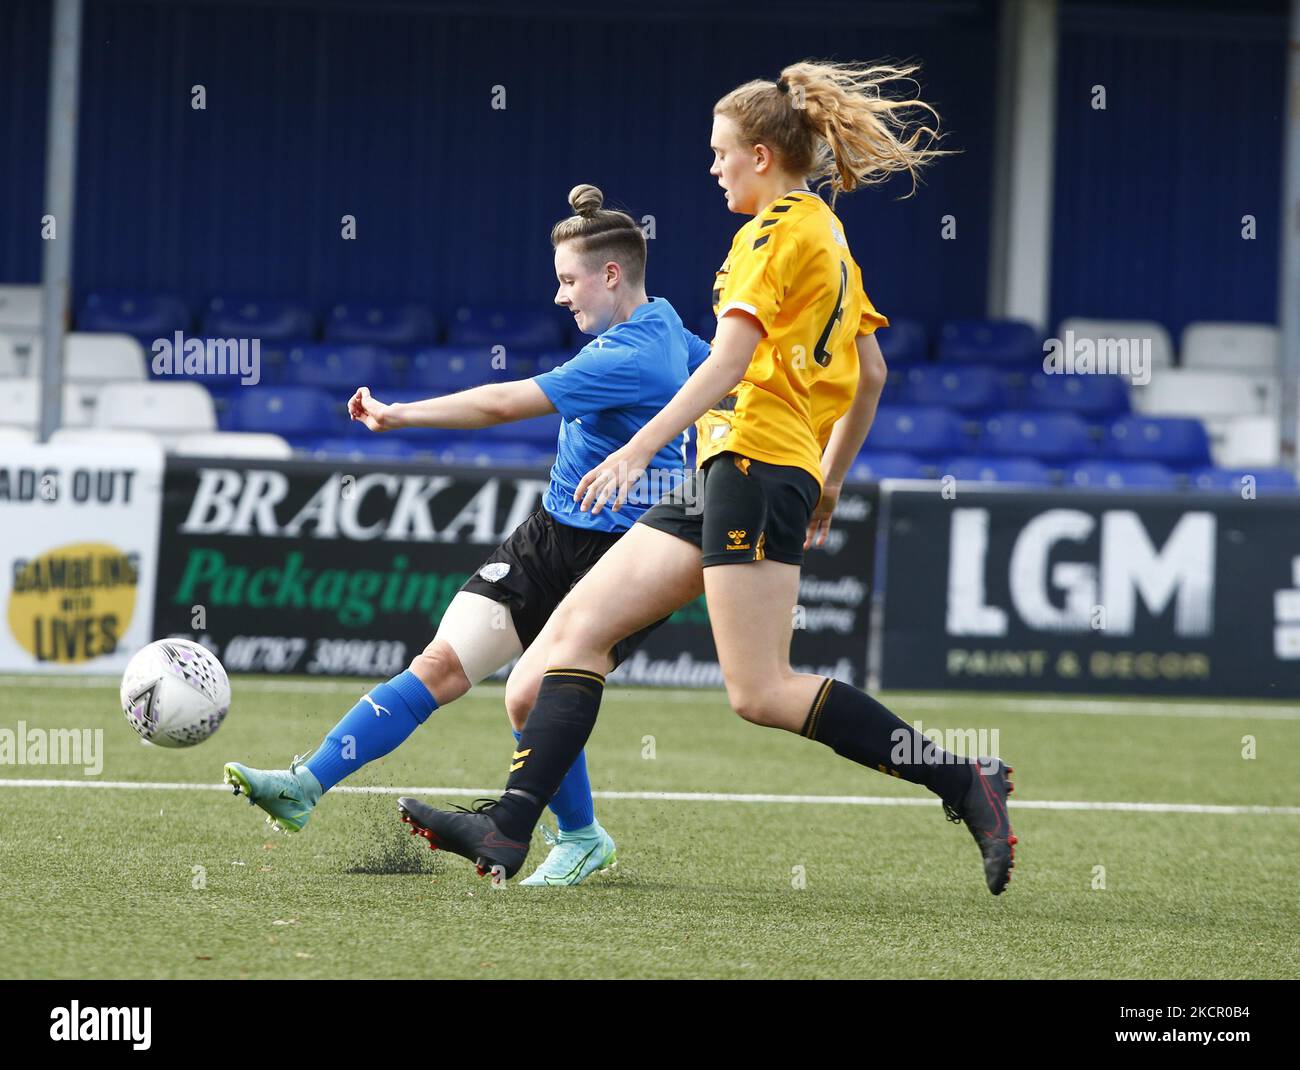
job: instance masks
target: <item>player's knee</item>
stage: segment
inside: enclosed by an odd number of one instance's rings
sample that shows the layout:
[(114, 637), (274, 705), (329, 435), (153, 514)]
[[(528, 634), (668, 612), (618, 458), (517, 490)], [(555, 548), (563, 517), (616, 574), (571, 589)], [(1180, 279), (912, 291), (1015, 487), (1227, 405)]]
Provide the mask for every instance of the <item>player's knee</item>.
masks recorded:
[(547, 626), (553, 630), (550, 645), (553, 665), (557, 659), (608, 652), (609, 646), (605, 636), (601, 615), (588, 607), (566, 603), (562, 604)]
[(537, 695), (540, 681), (533, 678), (518, 681), (512, 676), (507, 683), (505, 702), (508, 716), (514, 730), (521, 731), (536, 702)]
[(765, 726), (777, 726), (780, 722), (780, 712), (774, 700), (773, 689), (764, 686), (746, 685), (729, 685), (727, 690), (729, 701), (735, 713), (743, 719), (752, 723)]
[(470, 686), (458, 657), (449, 644), (442, 640), (435, 639), (418, 655), (413, 659), (409, 668), (424, 684), (440, 704), (448, 703), (466, 693)]

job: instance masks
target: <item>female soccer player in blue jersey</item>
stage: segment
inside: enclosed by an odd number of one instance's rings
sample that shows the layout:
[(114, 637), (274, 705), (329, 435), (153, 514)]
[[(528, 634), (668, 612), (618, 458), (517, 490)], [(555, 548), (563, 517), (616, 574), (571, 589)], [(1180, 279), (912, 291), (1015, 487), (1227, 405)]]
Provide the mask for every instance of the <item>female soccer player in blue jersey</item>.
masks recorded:
[[(469, 430), (558, 412), (563, 419), (544, 503), (499, 546), (452, 600), (432, 641), (404, 672), (364, 695), (305, 761), (295, 758), (288, 770), (257, 770), (234, 762), (224, 766), (225, 781), (267, 812), (269, 822), (288, 832), (302, 829), (324, 791), (399, 745), (437, 709), (464, 695), (472, 686), (519, 657), (506, 685), (506, 708), (517, 736), (536, 698), (546, 664), (544, 627), (558, 603), (653, 502), (639, 499), (623, 512), (585, 513), (573, 497), (584, 472), (632, 438), (668, 402), (708, 354), (709, 345), (685, 329), (669, 302), (645, 294), (646, 241), (630, 215), (602, 208), (603, 194), (596, 187), (582, 184), (569, 193), (573, 215), (556, 224), (551, 235), (558, 286), (555, 302), (572, 313), (580, 330), (597, 337), (564, 365), (531, 379), (491, 385), (408, 404), (383, 404), (362, 386), (349, 401), (350, 415), (376, 432), (417, 426)], [(571, 885), (615, 863), (615, 843), (596, 820), (585, 759), (580, 753), (549, 802), (559, 825), (551, 853), (525, 884)], [(684, 436), (656, 451), (654, 465), (666, 484), (678, 482), (685, 464)], [(623, 661), (661, 619), (623, 640), (610, 651), (606, 672)]]
[(825, 537), (845, 474), (870, 429), (886, 372), (873, 331), (888, 323), (869, 302), (839, 219), (808, 182), (827, 177), (834, 197), (899, 173), (913, 177), (936, 156), (933, 107), (888, 91), (916, 68), (804, 62), (788, 66), (777, 80), (753, 80), (726, 94), (714, 107), (711, 169), (731, 211), (751, 217), (738, 231), (717, 274), (712, 298), (719, 323), (710, 355), (662, 412), (578, 482), (584, 508), (618, 507), (659, 448), (697, 420), (698, 465), (687, 494), (666, 494), (583, 580), (553, 616), (537, 707), (529, 714), (505, 794), (472, 812), (446, 813), (407, 797), (397, 802), (404, 818), (435, 845), (468, 857), (483, 871), (506, 879), (523, 863), (533, 828), (560, 776), (585, 744), (599, 712), (608, 652), (622, 638), (704, 593), (730, 705), (744, 719), (816, 740), (859, 765), (923, 786), (939, 797), (950, 820), (965, 823), (980, 849), (988, 889), (999, 895), (1009, 882), (1015, 845), (1007, 810), (1011, 769), (996, 758), (959, 758), (936, 747), (871, 696), (839, 680), (798, 672), (789, 664), (792, 621), (805, 549)]

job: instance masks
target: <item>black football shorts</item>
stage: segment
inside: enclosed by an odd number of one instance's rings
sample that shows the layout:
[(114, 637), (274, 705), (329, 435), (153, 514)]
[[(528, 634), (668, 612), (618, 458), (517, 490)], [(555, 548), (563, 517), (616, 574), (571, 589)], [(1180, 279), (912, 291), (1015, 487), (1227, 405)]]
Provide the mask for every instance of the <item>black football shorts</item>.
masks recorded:
[(702, 549), (702, 566), (769, 560), (802, 565), (808, 525), (821, 493), (818, 481), (800, 467), (774, 465), (725, 451), (707, 460), (703, 468), (691, 473), (684, 484), (667, 494), (637, 521), (685, 540)]
[[(620, 539), (621, 532), (604, 532), (562, 524), (540, 505), (488, 558), (460, 588), (508, 606), (518, 636), (525, 649), (533, 643), (560, 602), (597, 561)], [(652, 631), (669, 618), (664, 618), (619, 642), (612, 651), (615, 666), (622, 663)]]

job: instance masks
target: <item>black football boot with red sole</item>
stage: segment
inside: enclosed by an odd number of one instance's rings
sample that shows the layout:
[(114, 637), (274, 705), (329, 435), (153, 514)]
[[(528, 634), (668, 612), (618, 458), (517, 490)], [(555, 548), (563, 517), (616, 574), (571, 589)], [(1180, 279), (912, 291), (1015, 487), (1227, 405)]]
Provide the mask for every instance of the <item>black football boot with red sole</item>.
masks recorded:
[(1012, 830), (1008, 815), (1007, 798), (1015, 789), (1008, 775), (1015, 770), (996, 758), (979, 758), (973, 768), (972, 781), (964, 797), (956, 804), (944, 802), (944, 811), (950, 821), (966, 824), (981, 851), (987, 886), (992, 894), (999, 895), (1007, 888), (1014, 865), (1014, 846), (1018, 841)]
[(502, 883), (515, 875), (524, 863), (530, 845), (503, 837), (489, 814), (496, 800), (483, 801), (472, 810), (458, 807), (452, 811), (438, 810), (412, 797), (400, 797), (397, 803), (402, 822), (411, 826), (411, 833), (426, 838), (432, 850), (443, 850), (460, 855), (474, 863), (480, 876), (490, 876), (495, 884)]

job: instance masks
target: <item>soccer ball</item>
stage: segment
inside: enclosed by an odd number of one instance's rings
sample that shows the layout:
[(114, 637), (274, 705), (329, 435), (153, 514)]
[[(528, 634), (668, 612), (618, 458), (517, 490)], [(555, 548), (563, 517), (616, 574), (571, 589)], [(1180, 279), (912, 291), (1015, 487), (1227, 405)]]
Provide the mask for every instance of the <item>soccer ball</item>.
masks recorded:
[(230, 684), (225, 670), (215, 655), (197, 643), (174, 637), (153, 642), (133, 655), (124, 673), (120, 690), (122, 708), (131, 726), (142, 739), (162, 747), (179, 748), (201, 743), (215, 732), (226, 716), (231, 698)]

